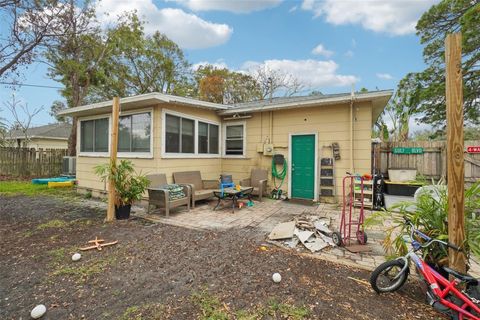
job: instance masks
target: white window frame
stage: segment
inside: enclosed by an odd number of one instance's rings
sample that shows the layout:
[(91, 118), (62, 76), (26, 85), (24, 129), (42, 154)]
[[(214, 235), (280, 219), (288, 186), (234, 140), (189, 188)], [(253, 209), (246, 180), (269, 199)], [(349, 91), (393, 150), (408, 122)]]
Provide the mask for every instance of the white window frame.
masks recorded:
[(151, 114), (150, 121), (151, 121), (150, 126), (150, 152), (118, 152), (117, 156), (120, 158), (153, 158), (153, 154), (154, 126), (154, 108), (138, 109), (124, 112), (120, 112), (119, 117), (132, 115), (136, 114), (149, 113)]
[[(77, 121), (77, 153), (79, 156), (92, 157), (109, 157), (110, 153), (111, 137), (111, 115), (105, 114), (101, 115), (98, 115), (79, 118)], [(101, 119), (106, 119), (104, 118), (108, 119), (108, 151), (104, 152), (82, 152), (81, 149), (81, 122), (94, 120)]]
[[(246, 129), (246, 121), (235, 121), (237, 122), (232, 122), (224, 123), (223, 126), (223, 131), (222, 129), (223, 134), (222, 147), (223, 145), (222, 152), (222, 156), (225, 158), (246, 158), (246, 148), (247, 144)], [(227, 126), (237, 126), (239, 125), (243, 125), (243, 151), (242, 155), (227, 155), (226, 152), (226, 136), (227, 138), (226, 132)]]
[[(179, 112), (164, 108), (162, 108), (162, 122), (161, 149), (161, 157), (164, 158), (221, 158), (221, 143), (222, 139), (221, 128), (221, 123), (207, 119)], [(194, 121), (194, 153), (169, 153), (165, 152), (166, 148), (166, 114), (170, 115), (183, 118)], [(198, 152), (198, 122), (201, 122), (210, 124), (217, 125), (219, 129), (218, 150), (218, 154), (207, 154)]]
[[(111, 136), (112, 128), (112, 123), (111, 114), (96, 115), (94, 116), (83, 117), (77, 120), (77, 155), (85, 157), (109, 157), (110, 155)], [(81, 142), (81, 122), (86, 121), (99, 119), (103, 119), (108, 118), (108, 152), (80, 152)], [(118, 152), (117, 155), (118, 158), (153, 158), (153, 154), (154, 126), (154, 108), (139, 109), (119, 113), (119, 117), (122, 116), (150, 112), (151, 114), (151, 123), (150, 146), (150, 152), (146, 153), (142, 152)]]

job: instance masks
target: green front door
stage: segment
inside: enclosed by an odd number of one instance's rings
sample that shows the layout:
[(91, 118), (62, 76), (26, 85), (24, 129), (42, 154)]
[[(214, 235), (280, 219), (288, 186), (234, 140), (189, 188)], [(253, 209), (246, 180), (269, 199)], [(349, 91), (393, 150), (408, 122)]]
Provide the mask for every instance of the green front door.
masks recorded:
[(291, 142), (291, 153), (292, 157), (291, 162), (291, 197), (293, 198), (314, 199), (315, 173), (315, 135), (292, 135)]

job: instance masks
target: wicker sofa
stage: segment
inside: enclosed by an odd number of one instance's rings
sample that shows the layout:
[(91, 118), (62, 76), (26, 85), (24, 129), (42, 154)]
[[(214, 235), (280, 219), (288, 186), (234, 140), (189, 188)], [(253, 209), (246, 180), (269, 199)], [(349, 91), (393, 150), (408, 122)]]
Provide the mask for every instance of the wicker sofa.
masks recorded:
[(219, 188), (219, 180), (204, 180), (202, 179), (200, 171), (185, 171), (183, 172), (174, 172), (173, 175), (174, 182), (177, 184), (186, 185), (190, 187), (190, 191), (192, 204), (192, 207), (195, 207), (195, 202), (201, 200), (210, 198), (214, 196), (213, 191)]

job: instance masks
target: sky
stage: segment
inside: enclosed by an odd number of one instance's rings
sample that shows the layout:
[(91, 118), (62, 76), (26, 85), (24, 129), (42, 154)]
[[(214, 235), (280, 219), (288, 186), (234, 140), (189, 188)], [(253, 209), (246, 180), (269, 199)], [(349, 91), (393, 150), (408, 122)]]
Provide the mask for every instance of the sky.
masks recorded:
[[(149, 35), (157, 30), (164, 33), (182, 48), (188, 61), (194, 66), (208, 63), (238, 71), (250, 72), (260, 65), (292, 74), (305, 85), (304, 95), (315, 89), (325, 94), (347, 92), (365, 87), (370, 90), (395, 89), (399, 81), (406, 73), (423, 70), (425, 66), (422, 57), (422, 47), (415, 33), (415, 25), (422, 14), (438, 0), (262, 0), (103, 0), (97, 4), (97, 17), (105, 25), (112, 23), (121, 12), (135, 10), (145, 22), (145, 30)], [(32, 109), (40, 107), (45, 109), (32, 120), (34, 126), (51, 123), (55, 121), (49, 114), (50, 107), (55, 100), (62, 100), (57, 88), (18, 87), (14, 90), (10, 87), (0, 84), (0, 116), (12, 122), (12, 118), (3, 105), (13, 94)], [(61, 85), (47, 76), (47, 65), (33, 64), (25, 70), (22, 82), (28, 84), (58, 87)]]

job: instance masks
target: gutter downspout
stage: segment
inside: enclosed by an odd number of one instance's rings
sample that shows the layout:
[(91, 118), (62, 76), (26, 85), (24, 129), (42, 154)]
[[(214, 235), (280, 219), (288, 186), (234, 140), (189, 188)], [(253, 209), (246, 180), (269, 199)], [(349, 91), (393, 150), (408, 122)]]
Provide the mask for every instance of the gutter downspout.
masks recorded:
[[(273, 132), (273, 110), (270, 111), (269, 128), (269, 143), (272, 144), (273, 144), (273, 136), (272, 138)], [(270, 76), (268, 79), (269, 83), (269, 102), (271, 105), (273, 98), (273, 80)]]
[(273, 144), (273, 111), (270, 111), (269, 128), (269, 143), (272, 144)]
[(350, 173), (354, 175), (354, 158), (353, 160), (354, 154), (353, 145), (354, 133), (354, 129), (353, 112), (355, 95), (352, 87), (351, 95), (350, 108)]

